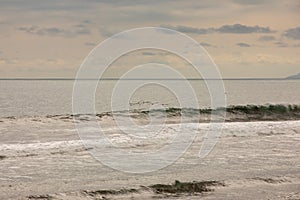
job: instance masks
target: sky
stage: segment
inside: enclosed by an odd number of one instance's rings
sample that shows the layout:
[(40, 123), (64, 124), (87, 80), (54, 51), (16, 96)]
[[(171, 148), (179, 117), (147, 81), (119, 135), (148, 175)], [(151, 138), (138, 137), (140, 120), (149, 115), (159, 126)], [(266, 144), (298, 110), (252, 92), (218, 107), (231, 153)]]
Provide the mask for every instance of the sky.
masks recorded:
[[(227, 78), (280, 78), (300, 73), (300, 0), (225, 0), (221, 1), (213, 0), (141, 0), (137, 1), (129, 0), (0, 0), (0, 78), (40, 78), (59, 77), (74, 78), (78, 69), (85, 58), (96, 45), (111, 36), (125, 30), (143, 27), (163, 27), (172, 29), (186, 34), (198, 42), (205, 48), (220, 70), (222, 77)], [(133, 54), (122, 61), (116, 62), (125, 65), (133, 65), (142, 61), (149, 62), (158, 59), (158, 54), (151, 52), (142, 52)], [(166, 64), (179, 65), (180, 59), (170, 59), (171, 55), (165, 56)]]

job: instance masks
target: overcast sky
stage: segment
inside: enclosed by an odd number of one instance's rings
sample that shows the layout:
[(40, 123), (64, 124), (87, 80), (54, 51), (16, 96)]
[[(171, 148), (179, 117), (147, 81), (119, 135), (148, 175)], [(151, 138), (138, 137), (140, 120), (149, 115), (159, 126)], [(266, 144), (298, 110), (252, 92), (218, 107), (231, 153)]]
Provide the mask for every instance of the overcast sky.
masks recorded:
[[(223, 77), (228, 78), (257, 77), (283, 77), (300, 73), (300, 0), (225, 0), (221, 1), (213, 0), (141, 0), (137, 1), (129, 0), (0, 0), (0, 78), (17, 77), (75, 77), (76, 72), (86, 55), (99, 43), (110, 36), (126, 29), (149, 26), (165, 27), (185, 33), (203, 45), (218, 66)], [(152, 53), (140, 55), (156, 57)]]

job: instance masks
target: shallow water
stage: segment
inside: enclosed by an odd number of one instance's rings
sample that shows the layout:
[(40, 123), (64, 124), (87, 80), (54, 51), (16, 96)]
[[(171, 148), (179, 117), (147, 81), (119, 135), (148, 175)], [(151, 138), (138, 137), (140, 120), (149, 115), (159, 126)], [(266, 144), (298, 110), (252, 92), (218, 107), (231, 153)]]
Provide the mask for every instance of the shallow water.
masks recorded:
[[(167, 196), (163, 194), (158, 194), (139, 188), (155, 184), (172, 184), (176, 179), (184, 182), (201, 181), (219, 181), (225, 184), (221, 187), (212, 187), (212, 191), (205, 194), (202, 199), (252, 199), (254, 194), (255, 199), (299, 199), (299, 186), (300, 182), (299, 171), (299, 145), (300, 121), (261, 122), (241, 122), (225, 123), (222, 135), (213, 151), (204, 160), (198, 157), (199, 150), (203, 142), (203, 133), (208, 130), (209, 124), (200, 123), (200, 131), (193, 143), (180, 159), (173, 164), (156, 172), (143, 174), (130, 174), (118, 171), (105, 166), (94, 158), (88, 149), (84, 147), (71, 122), (53, 118), (23, 118), (19, 119), (5, 119), (1, 124), (1, 133), (0, 151), (1, 155), (0, 166), (0, 199), (28, 199), (27, 197), (37, 195), (47, 196), (51, 199), (78, 199), (78, 200), (103, 198), (116, 199), (199, 199), (199, 194), (179, 194), (175, 196)], [(131, 135), (121, 134), (112, 128), (105, 129), (106, 134), (114, 144), (126, 151), (136, 150), (145, 151), (157, 148), (157, 144), (168, 144), (174, 130), (178, 129), (178, 124), (168, 124), (165, 134), (155, 135), (148, 139), (142, 140)], [(131, 189), (139, 189), (139, 193), (133, 193), (117, 195), (97, 195), (93, 197), (86, 194), (84, 190), (94, 191), (105, 190), (121, 190), (122, 188)], [(183, 131), (192, 132), (198, 124), (192, 123), (187, 125)], [(85, 141), (88, 143), (96, 141)]]

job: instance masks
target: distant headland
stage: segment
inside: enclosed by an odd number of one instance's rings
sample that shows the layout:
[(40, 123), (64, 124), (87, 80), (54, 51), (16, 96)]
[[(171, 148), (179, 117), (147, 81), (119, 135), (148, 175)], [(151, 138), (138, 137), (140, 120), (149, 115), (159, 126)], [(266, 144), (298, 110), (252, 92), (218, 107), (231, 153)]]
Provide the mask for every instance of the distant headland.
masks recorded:
[(289, 76), (285, 79), (300, 79), (300, 72), (299, 74)]

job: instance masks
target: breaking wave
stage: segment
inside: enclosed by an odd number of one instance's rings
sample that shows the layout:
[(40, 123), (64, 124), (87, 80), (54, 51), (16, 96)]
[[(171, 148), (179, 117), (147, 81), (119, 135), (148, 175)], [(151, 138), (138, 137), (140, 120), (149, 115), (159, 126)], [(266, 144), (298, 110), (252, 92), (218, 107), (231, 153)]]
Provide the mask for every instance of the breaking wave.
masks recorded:
[[(186, 120), (190, 122), (209, 122), (213, 120), (220, 121), (234, 122), (235, 121), (273, 121), (296, 120), (300, 120), (300, 105), (289, 105), (277, 104), (273, 105), (245, 105), (229, 106), (225, 108), (219, 108), (215, 109), (207, 108), (200, 109), (188, 108), (184, 108), (168, 107), (164, 109), (156, 109), (152, 110), (140, 109), (136, 109), (128, 111), (107, 112), (96, 114), (97, 119), (112, 118), (116, 116), (125, 117), (130, 117), (139, 120), (146, 120), (151, 117), (158, 118), (167, 118), (170, 122), (170, 120), (176, 122), (184, 115)], [(31, 118), (44, 118), (62, 120), (76, 120), (87, 121), (91, 119), (91, 115), (87, 114), (66, 114), (64, 115), (57, 115), (37, 116)], [(17, 119), (17, 117), (5, 117), (4, 119), (11, 119), (9, 120)]]
[[(240, 121), (272, 121), (295, 120), (300, 120), (300, 105), (289, 105), (277, 104), (275, 105), (246, 105), (230, 106), (223, 108), (212, 109), (210, 108), (201, 109), (187, 108), (177, 108), (173, 107), (164, 109), (152, 110), (134, 110), (130, 112), (130, 116), (136, 118), (141, 118), (149, 116), (154, 117), (166, 116), (168, 118), (177, 118), (183, 115), (188, 118), (193, 122), (197, 121), (201, 122), (218, 121), (225, 121), (229, 122)], [(100, 118), (106, 116), (112, 116), (111, 112), (96, 115)], [(112, 114), (116, 115), (126, 115), (126, 112), (118, 112)]]

